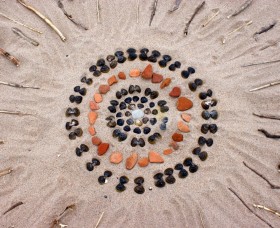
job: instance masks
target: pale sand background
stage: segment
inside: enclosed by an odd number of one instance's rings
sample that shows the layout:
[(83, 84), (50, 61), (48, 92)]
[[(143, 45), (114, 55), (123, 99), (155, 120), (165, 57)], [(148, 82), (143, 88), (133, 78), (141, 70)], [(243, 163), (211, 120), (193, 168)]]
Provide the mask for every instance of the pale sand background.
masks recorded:
[[(252, 112), (279, 114), (280, 107), (279, 86), (273, 87), (249, 94), (248, 89), (279, 79), (279, 64), (265, 65), (241, 69), (241, 64), (266, 60), (279, 59), (279, 46), (269, 48), (263, 51), (258, 50), (270, 41), (279, 39), (280, 29), (279, 24), (272, 30), (262, 35), (257, 43), (252, 37), (253, 33), (280, 16), (279, 1), (255, 1), (251, 7), (236, 17), (229, 20), (225, 17), (243, 2), (206, 1), (204, 9), (196, 16), (189, 29), (189, 36), (183, 37), (183, 30), (186, 22), (200, 1), (183, 1), (179, 10), (169, 16), (168, 12), (174, 1), (160, 1), (151, 28), (148, 25), (152, 0), (141, 1), (140, 10), (140, 23), (136, 24), (136, 1), (117, 1), (101, 0), (101, 23), (97, 24), (96, 1), (63, 1), (66, 9), (76, 19), (89, 26), (89, 32), (79, 29), (67, 19), (54, 1), (29, 1), (45, 15), (51, 19), (67, 36), (67, 42), (63, 43), (55, 33), (36, 16), (15, 1), (0, 1), (0, 10), (37, 28), (44, 31), (44, 35), (38, 35), (5, 19), (0, 19), (0, 46), (19, 58), (23, 64), (17, 68), (2, 57), (0, 58), (1, 80), (31, 85), (40, 86), (41, 90), (19, 89), (1, 86), (0, 109), (37, 113), (36, 117), (29, 116), (21, 117), (1, 114), (1, 124), (0, 139), (5, 140), (5, 144), (0, 146), (0, 170), (11, 166), (15, 171), (11, 174), (0, 178), (0, 227), (49, 227), (50, 222), (70, 204), (77, 203), (77, 209), (61, 220), (71, 227), (94, 227), (101, 213), (106, 212), (99, 227), (202, 227), (199, 216), (200, 209), (205, 227), (266, 227), (266, 225), (246, 209), (241, 203), (227, 188), (234, 188), (248, 204), (257, 203), (266, 205), (279, 211), (279, 190), (272, 190), (263, 180), (243, 166), (242, 160), (254, 167), (276, 184), (280, 185), (279, 174), (275, 168), (279, 161), (279, 151), (280, 141), (265, 138), (257, 129), (264, 128), (273, 133), (280, 133), (279, 121), (263, 119), (252, 116)], [(175, 153), (162, 165), (151, 165), (143, 170), (138, 167), (128, 173), (121, 165), (113, 167), (108, 161), (106, 155), (100, 167), (93, 172), (86, 171), (84, 164), (95, 155), (95, 148), (91, 145), (91, 151), (79, 158), (74, 153), (75, 146), (83, 142), (90, 143), (90, 138), (87, 132), (80, 140), (70, 141), (64, 126), (67, 119), (64, 114), (70, 103), (68, 99), (75, 85), (80, 85), (80, 77), (84, 72), (89, 76), (88, 67), (98, 59), (112, 53), (119, 48), (124, 50), (131, 46), (137, 49), (147, 46), (150, 50), (157, 49), (181, 61), (184, 66), (194, 66), (198, 72), (189, 79), (202, 78), (205, 82), (203, 89), (212, 88), (219, 101), (217, 108), (220, 115), (218, 121), (219, 131), (214, 137), (214, 145), (208, 149), (209, 157), (203, 164), (196, 156), (194, 160), (200, 165), (200, 171), (183, 180), (177, 178), (177, 182), (162, 189), (154, 188), (152, 174), (183, 160), (196, 145), (196, 138), (200, 135), (198, 127), (204, 122), (200, 116), (201, 110), (196, 92), (191, 94), (186, 88), (183, 93), (193, 98), (196, 106), (189, 112), (195, 116), (191, 125), (192, 133), (185, 137), (186, 146)], [(98, 79), (94, 78), (95, 85), (89, 88), (87, 97), (79, 107), (82, 113), (79, 119), (86, 133), (88, 102), (99, 82), (107, 81), (108, 74)], [(253, 24), (233, 35), (226, 45), (221, 45), (220, 37), (234, 29), (239, 22), (253, 19)], [(17, 27), (40, 42), (40, 47), (35, 47), (13, 34), (10, 27)], [(146, 192), (142, 195), (135, 195), (133, 179), (139, 175), (144, 175)], [(125, 192), (121, 194), (114, 190), (118, 177), (123, 174), (129, 175), (130, 179)], [(108, 75), (114, 74), (121, 70), (127, 71), (134, 66), (143, 69), (147, 62), (136, 61), (120, 65)], [(205, 28), (200, 27), (212, 8), (220, 8), (222, 12), (214, 21)], [(155, 67), (161, 73), (174, 78), (172, 86), (180, 84), (184, 88), (187, 83), (179, 77), (180, 71), (174, 73)], [(96, 181), (106, 167), (114, 172), (107, 185), (101, 187)], [(280, 219), (272, 214), (252, 208), (275, 227), (280, 227)], [(102, 138), (111, 140), (110, 129), (106, 127), (103, 133), (105, 122), (101, 117), (96, 127)], [(126, 141), (118, 145), (113, 139), (112, 143), (127, 155), (132, 151), (130, 147), (125, 148)], [(25, 203), (4, 216), (2, 213), (19, 200)], [(110, 91), (102, 105), (103, 110), (115, 93)], [(168, 127), (175, 130), (174, 124), (178, 118), (178, 113)], [(136, 149), (144, 155), (151, 146), (146, 146), (144, 150)], [(168, 99), (171, 109), (176, 109), (171, 99)], [(127, 80), (126, 84), (141, 82), (137, 79), (133, 81)], [(163, 90), (160, 95), (167, 97), (168, 90)], [(170, 139), (167, 132), (163, 139)], [(153, 190), (149, 191), (148, 186), (153, 186)], [(121, 88), (120, 83), (113, 88)], [(158, 85), (150, 87), (157, 89)]]

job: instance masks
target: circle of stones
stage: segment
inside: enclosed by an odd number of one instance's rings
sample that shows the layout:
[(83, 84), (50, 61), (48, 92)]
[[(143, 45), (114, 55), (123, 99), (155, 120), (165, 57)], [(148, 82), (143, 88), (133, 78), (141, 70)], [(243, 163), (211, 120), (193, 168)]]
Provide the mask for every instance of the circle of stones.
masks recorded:
[[(182, 163), (178, 163), (172, 168), (167, 168), (164, 172), (160, 172), (153, 176), (155, 180), (155, 187), (164, 187), (166, 183), (171, 184), (175, 183), (175, 179), (173, 175), (174, 169), (179, 171), (178, 175), (180, 179), (188, 176), (188, 171), (183, 167), (188, 167), (189, 173), (195, 173), (198, 169), (198, 165), (194, 163), (192, 157), (187, 157)], [(127, 60), (132, 61), (137, 58), (136, 50), (132, 48), (127, 49), (128, 57), (127, 59), (122, 51), (115, 52), (115, 55), (108, 55), (106, 60), (110, 63), (110, 67), (107, 66), (104, 59), (98, 60), (96, 65), (91, 66), (88, 71), (93, 72), (93, 76), (98, 77), (103, 73), (108, 73), (112, 69), (116, 67), (118, 63), (121, 64)], [(200, 106), (204, 109), (201, 115), (203, 119), (208, 120), (212, 119), (215, 120), (218, 118), (218, 112), (215, 110), (208, 111), (208, 109), (217, 106), (217, 100), (212, 98), (213, 93), (211, 89), (208, 89), (207, 91), (199, 93), (199, 97), (202, 101)], [(213, 139), (211, 138), (206, 139), (203, 135), (198, 138), (198, 147), (194, 148), (192, 152), (194, 155), (198, 156), (201, 161), (205, 161), (208, 157), (208, 153), (204, 151), (201, 151), (205, 145), (209, 147), (213, 146)], [(79, 126), (78, 120), (74, 119), (68, 122), (67, 121), (65, 126), (68, 131), (71, 131), (69, 134), (69, 139), (73, 140), (83, 135), (83, 130)], [(149, 50), (145, 48), (140, 50), (139, 59), (142, 61), (148, 61), (152, 63), (156, 63), (161, 54), (157, 51), (155, 49), (149, 57), (148, 54)], [(77, 95), (71, 95), (69, 99), (71, 103), (80, 104), (87, 92), (86, 88), (81, 88), (80, 86), (76, 86), (73, 91), (79, 94)], [(204, 123), (201, 127), (201, 132), (204, 134), (210, 133), (215, 134), (218, 129), (217, 125), (212, 123)], [(143, 177), (137, 177), (134, 181), (137, 186), (133, 189), (136, 193), (141, 194), (145, 192), (143, 185), (144, 181)], [(119, 179), (119, 183), (116, 187), (117, 191), (121, 192), (126, 189), (125, 184), (130, 180), (125, 176), (121, 176)], [(79, 108), (75, 107), (73, 108), (67, 108), (66, 113), (66, 117), (78, 117), (80, 114)], [(196, 79), (188, 84), (191, 91), (195, 92), (198, 87), (202, 86), (203, 82), (201, 79)], [(92, 161), (87, 163), (86, 167), (88, 171), (92, 171), (95, 167), (100, 165), (99, 159), (93, 157)], [(88, 152), (89, 150), (88, 146), (82, 143), (75, 151), (77, 156), (81, 156), (83, 152)], [(113, 174), (108, 170), (103, 173), (105, 174), (98, 178), (98, 182), (102, 184), (106, 183), (108, 178)], [(172, 58), (168, 55), (163, 55), (163, 59), (159, 61), (159, 67), (166, 67)], [(189, 66), (188, 70), (181, 71), (182, 78), (187, 79), (190, 75), (195, 73), (195, 69)], [(181, 62), (176, 61), (169, 65), (169, 70), (174, 71), (181, 66)], [(83, 75), (81, 82), (91, 86), (93, 80)], [(172, 145), (174, 149), (176, 149), (176, 145)], [(164, 175), (167, 176), (164, 181)], [(151, 186), (148, 190), (152, 190)], [(75, 128), (72, 132), (72, 127)]]

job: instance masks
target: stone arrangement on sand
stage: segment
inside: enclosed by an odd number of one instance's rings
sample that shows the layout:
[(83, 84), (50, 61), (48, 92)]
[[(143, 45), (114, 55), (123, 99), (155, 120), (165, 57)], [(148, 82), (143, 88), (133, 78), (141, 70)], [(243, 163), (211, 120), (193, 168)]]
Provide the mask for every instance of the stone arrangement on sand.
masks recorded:
[[(128, 48), (127, 57), (123, 51), (117, 51), (112, 55), (108, 55), (106, 59), (99, 59), (96, 63), (88, 68), (94, 77), (99, 77), (103, 74), (109, 73), (110, 69), (116, 68), (118, 64), (123, 64), (127, 61), (133, 61), (138, 58), (142, 61), (147, 61), (149, 62), (144, 69), (130, 69), (128, 74), (121, 71), (116, 75), (110, 76), (107, 80), (107, 84), (100, 84), (97, 91), (92, 95), (92, 99), (89, 103), (90, 110), (88, 114), (88, 132), (91, 136), (91, 144), (96, 147), (96, 157), (86, 164), (87, 171), (93, 171), (95, 167), (100, 165), (100, 157), (107, 153), (110, 153), (109, 159), (111, 163), (116, 165), (124, 162), (126, 170), (131, 170), (137, 165), (140, 167), (145, 167), (152, 163), (164, 163), (165, 156), (169, 156), (180, 147), (184, 145), (184, 138), (186, 134), (190, 134), (191, 130), (189, 124), (191, 120), (191, 116), (187, 111), (193, 107), (193, 101), (188, 97), (182, 95), (182, 87), (178, 85), (171, 86), (172, 79), (157, 73), (152, 64), (158, 63), (159, 67), (167, 67), (171, 71), (175, 71), (182, 67), (179, 61), (172, 61), (172, 57), (168, 55), (163, 55), (157, 50), (152, 51), (150, 56), (148, 48), (142, 48), (139, 55), (134, 48)], [(178, 177), (183, 178), (187, 177), (189, 172), (194, 174), (198, 169), (198, 165), (194, 163), (192, 157), (188, 157), (181, 163), (174, 164), (174, 168), (167, 168), (162, 173), (160, 172), (153, 176), (156, 187), (164, 187), (166, 183), (173, 184), (176, 180), (173, 174), (178, 170)], [(169, 107), (167, 101), (161, 95), (161, 90), (167, 90), (170, 97), (174, 100), (180, 119), (177, 123), (177, 130), (169, 133), (171, 139), (162, 141), (162, 132), (169, 131)], [(217, 119), (219, 113), (215, 110), (207, 110), (217, 105), (217, 99), (212, 99), (213, 91), (209, 89), (205, 92), (200, 92), (199, 97), (202, 101), (201, 106), (204, 111), (200, 114), (204, 120)], [(79, 126), (79, 122), (76, 118), (80, 116), (80, 110), (76, 107), (66, 109), (66, 117), (73, 117), (73, 119), (66, 123), (66, 128), (69, 132), (69, 140), (74, 140), (83, 136), (83, 129)], [(108, 142), (102, 140), (95, 128), (95, 124), (101, 116), (101, 112), (107, 122), (107, 127), (112, 129), (112, 141)], [(202, 147), (205, 145), (209, 147), (213, 146), (213, 139), (200, 136), (197, 141), (199, 146), (193, 149), (192, 154), (198, 156), (201, 161), (205, 161), (209, 155), (206, 151), (202, 151)], [(117, 142), (127, 142), (127, 146), (132, 148), (140, 146), (144, 150), (147, 144), (153, 145), (154, 150), (148, 150), (140, 155), (134, 151), (130, 154), (125, 154), (117, 149)], [(87, 95), (87, 89), (77, 85), (74, 89), (75, 94), (68, 97), (71, 103), (81, 104), (83, 100), (83, 96)], [(215, 134), (218, 129), (217, 125), (212, 123), (203, 123), (200, 131), (204, 134), (210, 133)], [(113, 89), (115, 92), (115, 99), (109, 101), (107, 110), (100, 110), (100, 103), (104, 101), (107, 93)], [(141, 194), (145, 192), (144, 183), (144, 178), (140, 176), (134, 179), (136, 185), (135, 192)], [(125, 185), (130, 179), (125, 176), (121, 176), (115, 190), (122, 192), (126, 189)], [(203, 85), (203, 81), (197, 78), (188, 84), (190, 91), (194, 92)], [(189, 67), (181, 71), (181, 76), (183, 80), (188, 79), (190, 75), (195, 74), (195, 68)], [(144, 88), (139, 80), (148, 80), (153, 84), (159, 84), (159, 89), (155, 91), (148, 87)], [(122, 86), (117, 90), (115, 85), (120, 84), (127, 79), (127, 77), (135, 78), (135, 84), (126, 87)], [(104, 174), (97, 179), (100, 184), (105, 184), (108, 178), (114, 174), (111, 171), (105, 170)], [(81, 144), (76, 150), (76, 156), (82, 156), (82, 153), (89, 151), (89, 145)], [(93, 80), (85, 76), (80, 80), (87, 85), (91, 85)], [(156, 146), (158, 142), (162, 143), (166, 143), (166, 149), (159, 151)], [(114, 139), (117, 141), (113, 151), (110, 146), (114, 143)]]

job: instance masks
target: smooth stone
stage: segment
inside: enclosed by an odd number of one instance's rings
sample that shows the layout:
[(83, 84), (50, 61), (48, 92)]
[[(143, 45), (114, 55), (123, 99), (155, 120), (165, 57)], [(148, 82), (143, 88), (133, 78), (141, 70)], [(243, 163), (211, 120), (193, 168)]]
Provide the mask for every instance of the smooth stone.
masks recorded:
[(107, 143), (101, 143), (98, 147), (98, 155), (101, 156), (105, 154), (109, 148), (109, 144)]
[(165, 155), (170, 155), (172, 152), (173, 154), (173, 150), (170, 148), (166, 149), (163, 151), (164, 156)]
[(164, 160), (159, 153), (152, 151), (150, 151), (148, 156), (149, 158), (149, 162), (152, 163), (163, 163), (164, 161)]
[(160, 126), (161, 131), (162, 130), (166, 130), (167, 127), (165, 123), (161, 123)]
[(124, 72), (119, 72), (118, 75), (119, 79), (124, 80), (126, 79), (126, 76)]
[(179, 142), (183, 141), (183, 135), (179, 133), (174, 133), (172, 136), (172, 138), (175, 142)]
[(110, 156), (110, 162), (114, 164), (120, 164), (118, 163), (122, 162), (123, 158), (123, 156), (121, 152), (113, 152)]
[(130, 170), (134, 168), (133, 167), (136, 165), (138, 158), (138, 154), (135, 152), (131, 154), (126, 160), (126, 169)]
[(100, 94), (105, 94), (110, 90), (110, 86), (108, 85), (102, 84), (104, 85), (101, 85), (99, 86), (99, 90)]
[(181, 116), (182, 119), (186, 122), (190, 122), (191, 118), (191, 116), (190, 115), (186, 113), (182, 113)]
[(142, 157), (144, 158), (140, 158), (138, 161), (138, 165), (141, 167), (145, 167), (148, 166), (149, 162), (149, 161), (148, 157)]
[(97, 146), (101, 144), (102, 142), (100, 138), (96, 136), (92, 137), (92, 144)]
[(94, 101), (90, 101), (89, 105), (91, 110), (94, 111), (94, 110), (98, 110), (99, 109), (99, 105), (95, 102)]
[(152, 78), (152, 83), (159, 83), (163, 81), (163, 76), (159, 74), (153, 73)]
[(132, 118), (135, 119), (139, 119), (143, 117), (144, 116), (144, 112), (142, 110), (138, 109), (134, 110), (132, 110)]
[(182, 132), (186, 133), (190, 132), (189, 126), (184, 123), (184, 121), (178, 121), (177, 126), (178, 130), (180, 130)]
[(140, 70), (138, 69), (134, 69), (130, 70), (130, 74), (129, 72), (130, 77), (136, 77), (140, 76)]
[(98, 117), (98, 114), (95, 112), (91, 111), (91, 113), (90, 111), (88, 115), (89, 121), (89, 122), (92, 126), (93, 125)]
[(173, 148), (174, 150), (178, 150), (179, 148), (179, 144), (177, 142), (173, 141), (171, 142), (170, 142), (169, 146)]
[(118, 81), (115, 75), (111, 76), (107, 81), (108, 85), (110, 86), (118, 82)]
[(97, 103), (101, 103), (103, 100), (102, 95), (97, 93), (95, 94), (94, 95), (94, 101)]
[(151, 64), (148, 64), (144, 70), (143, 69), (142, 75), (141, 73), (142, 78), (147, 79), (151, 79), (153, 74), (153, 69)]
[(177, 109), (180, 111), (185, 111), (191, 108), (192, 108), (193, 104), (193, 102), (192, 101), (185, 97), (179, 97), (177, 101)]
[(93, 136), (96, 134), (95, 128), (92, 126), (91, 125), (88, 129), (88, 131), (92, 137)]
[(171, 81), (171, 78), (167, 78), (163, 80), (160, 86), (161, 90), (162, 89), (170, 85)]
[(169, 92), (169, 96), (177, 98), (178, 97), (181, 95), (181, 89), (178, 87), (174, 87), (170, 93)]

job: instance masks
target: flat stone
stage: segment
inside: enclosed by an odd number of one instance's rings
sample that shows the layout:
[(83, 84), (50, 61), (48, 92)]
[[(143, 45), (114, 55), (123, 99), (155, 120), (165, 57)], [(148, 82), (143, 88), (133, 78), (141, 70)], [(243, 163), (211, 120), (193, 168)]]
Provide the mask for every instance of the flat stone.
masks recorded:
[(163, 76), (159, 74), (153, 73), (152, 79), (152, 83), (158, 83), (162, 82), (163, 78)]
[(91, 111), (91, 113), (90, 111), (88, 115), (89, 121), (89, 122), (92, 126), (93, 125), (98, 117), (98, 114), (95, 112)]
[(182, 121), (178, 121), (177, 126), (178, 130), (180, 130), (182, 132), (186, 133), (190, 132), (189, 126)]
[(163, 163), (164, 161), (164, 160), (159, 153), (152, 151), (150, 151), (149, 154), (149, 159), (150, 163)]
[(102, 142), (100, 138), (96, 136), (92, 137), (92, 144), (97, 146), (101, 144)]
[(173, 154), (173, 150), (170, 148), (166, 149), (163, 151), (164, 156), (165, 155), (170, 155), (172, 152)]
[(92, 111), (97, 110), (99, 109), (99, 105), (94, 101), (90, 101), (89, 105), (91, 110), (94, 110)]
[(186, 113), (182, 113), (181, 116), (182, 119), (186, 122), (190, 122), (191, 118), (191, 115), (190, 115)]
[(171, 78), (167, 78), (163, 80), (160, 86), (161, 90), (162, 89), (170, 85), (171, 81)]
[(110, 90), (110, 86), (108, 85), (103, 84), (99, 86), (99, 90), (100, 94), (105, 94)]
[(108, 85), (110, 86), (118, 82), (118, 81), (115, 75), (111, 76), (107, 81)]
[(126, 169), (130, 170), (134, 168), (133, 167), (136, 165), (138, 158), (138, 154), (135, 152), (131, 154), (126, 160)]
[(179, 142), (183, 141), (183, 135), (179, 133), (174, 133), (172, 136), (172, 138), (175, 142)]
[(193, 103), (192, 101), (185, 97), (179, 97), (177, 101), (177, 109), (180, 111), (185, 111), (193, 107)]
[(169, 96), (177, 98), (178, 97), (181, 95), (181, 89), (178, 87), (174, 87), (170, 93), (169, 92)]
[(102, 95), (98, 93), (94, 94), (94, 101), (97, 103), (101, 103), (103, 100)]
[(119, 79), (124, 80), (126, 79), (126, 76), (124, 72), (119, 72), (118, 75)]
[(132, 118), (135, 119), (139, 119), (143, 117), (144, 116), (144, 112), (140, 109), (135, 109), (137, 110), (134, 110), (130, 113), (132, 113)]
[(121, 152), (113, 152), (110, 156), (110, 162), (114, 164), (120, 164), (118, 163), (122, 162), (123, 158), (123, 156)]
[(130, 70), (130, 74), (129, 72), (130, 77), (139, 77), (140, 75), (140, 70), (138, 69), (134, 69)]
[(142, 157), (144, 158), (140, 158), (138, 161), (138, 165), (141, 167), (145, 167), (148, 166), (149, 162), (149, 161), (148, 157)]
[(88, 131), (92, 137), (93, 136), (96, 134), (95, 128), (92, 126), (91, 125), (88, 129)]
[(148, 64), (144, 70), (141, 75), (143, 77), (141, 78), (147, 79), (151, 79), (153, 74), (153, 69), (151, 64)]
[(108, 150), (110, 145), (107, 143), (101, 143), (100, 145), (99, 143), (98, 150), (98, 155), (101, 156), (105, 154)]

